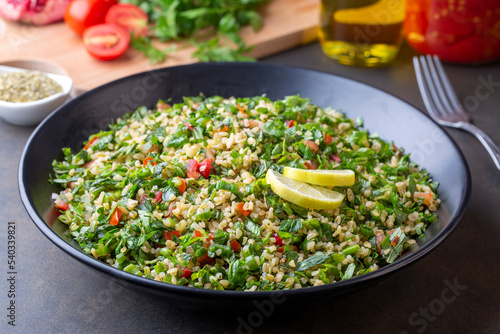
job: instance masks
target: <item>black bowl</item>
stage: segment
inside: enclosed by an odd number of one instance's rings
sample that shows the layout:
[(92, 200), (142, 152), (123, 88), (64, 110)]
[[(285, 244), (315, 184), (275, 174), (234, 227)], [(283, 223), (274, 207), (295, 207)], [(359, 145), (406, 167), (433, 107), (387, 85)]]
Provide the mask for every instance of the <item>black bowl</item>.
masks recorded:
[[(325, 73), (291, 67), (261, 64), (228, 63), (224, 64), (200, 64), (166, 68), (133, 75), (101, 86), (80, 96), (58, 109), (37, 128), (27, 143), (21, 158), (18, 177), (22, 201), (31, 218), (44, 235), (69, 255), (106, 275), (113, 276), (124, 285), (136, 288), (171, 300), (179, 306), (188, 308), (233, 310), (256, 301), (291, 306), (353, 292), (383, 279), (420, 259), (443, 242), (457, 226), (465, 212), (470, 193), (470, 173), (463, 156), (451, 138), (427, 116), (409, 104), (387, 93), (352, 80)], [(81, 252), (69, 244), (65, 234), (66, 227), (57, 220), (51, 199), (51, 193), (60, 191), (48, 183), (52, 160), (60, 156), (62, 147), (69, 147), (74, 150), (81, 149), (83, 141), (90, 135), (106, 127), (113, 119), (142, 105), (152, 108), (159, 99), (170, 99), (174, 102), (181, 102), (183, 96), (199, 95), (201, 91), (207, 96), (216, 95), (245, 97), (265, 94), (272, 100), (295, 94), (311, 98), (313, 103), (323, 107), (330, 106), (341, 109), (352, 119), (362, 115), (366, 128), (412, 153), (412, 158), (428, 170), (435, 181), (440, 182), (439, 195), (442, 201), (437, 222), (430, 225), (425, 234), (409, 252), (392, 264), (371, 273), (344, 281), (317, 287), (277, 292), (248, 292), (204, 290), (167, 284), (135, 276), (107, 265)]]

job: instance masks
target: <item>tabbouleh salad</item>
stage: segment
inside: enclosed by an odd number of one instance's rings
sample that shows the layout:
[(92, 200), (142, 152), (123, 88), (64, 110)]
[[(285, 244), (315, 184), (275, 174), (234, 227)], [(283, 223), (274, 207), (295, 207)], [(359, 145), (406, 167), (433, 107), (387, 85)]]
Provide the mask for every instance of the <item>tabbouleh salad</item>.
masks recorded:
[[(54, 161), (50, 181), (61, 185), (64, 190), (52, 196), (61, 213), (59, 220), (68, 225), (68, 235), (73, 245), (102, 262), (136, 275), (167, 283), (207, 289), (251, 291), (293, 289), (333, 283), (368, 273), (393, 262), (436, 220), (436, 210), (440, 202), (436, 195), (437, 183), (431, 180), (427, 171), (419, 169), (401, 149), (362, 128), (362, 120), (353, 121), (334, 109), (318, 107), (300, 96), (289, 96), (275, 102), (264, 96), (246, 98), (185, 97), (183, 102), (171, 105), (160, 100), (152, 111), (142, 107), (120, 118), (105, 131), (92, 135), (83, 149), (74, 154), (69, 148), (63, 149), (64, 157)], [(265, 180), (267, 169), (282, 173), (284, 166), (306, 169), (347, 169), (356, 172), (353, 186), (332, 188), (345, 196), (341, 206), (332, 210), (311, 210), (284, 200), (274, 193)]]

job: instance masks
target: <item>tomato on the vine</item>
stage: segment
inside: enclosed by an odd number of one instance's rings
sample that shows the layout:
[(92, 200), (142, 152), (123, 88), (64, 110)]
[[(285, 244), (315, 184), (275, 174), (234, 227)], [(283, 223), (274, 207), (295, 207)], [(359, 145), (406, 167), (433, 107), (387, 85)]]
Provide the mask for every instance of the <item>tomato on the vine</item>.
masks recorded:
[(103, 23), (110, 7), (117, 4), (118, 0), (73, 0), (67, 7), (64, 18), (65, 22), (73, 31), (79, 35), (82, 35), (85, 29), (92, 26)]

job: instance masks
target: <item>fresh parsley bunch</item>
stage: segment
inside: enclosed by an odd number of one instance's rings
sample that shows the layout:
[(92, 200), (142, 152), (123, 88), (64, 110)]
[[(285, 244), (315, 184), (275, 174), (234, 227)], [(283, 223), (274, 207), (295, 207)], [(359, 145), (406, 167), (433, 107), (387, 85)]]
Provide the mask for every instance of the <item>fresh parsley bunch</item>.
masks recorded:
[[(243, 26), (251, 25), (254, 31), (258, 31), (262, 26), (262, 18), (256, 9), (268, 0), (150, 0), (146, 1), (140, 0), (121, 0), (121, 2), (136, 4), (148, 14), (152, 26), (148, 37), (132, 37), (132, 45), (140, 51), (153, 62), (163, 62), (167, 54), (175, 49), (171, 47), (163, 50), (156, 48), (153, 43), (153, 39), (156, 38), (163, 42), (170, 41), (186, 41), (197, 48), (193, 55), (203, 62), (218, 61), (253, 61), (254, 59), (244, 55), (251, 50), (253, 46), (247, 47), (239, 34)], [(235, 44), (233, 48), (222, 43), (225, 39)]]

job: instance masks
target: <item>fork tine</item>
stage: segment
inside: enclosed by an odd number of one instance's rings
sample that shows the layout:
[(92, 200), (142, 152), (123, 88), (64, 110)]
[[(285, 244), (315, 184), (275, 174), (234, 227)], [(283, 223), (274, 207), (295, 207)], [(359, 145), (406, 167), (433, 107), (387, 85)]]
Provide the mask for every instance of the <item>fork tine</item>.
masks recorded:
[(423, 75), (427, 83), (428, 89), (429, 87), (430, 96), (433, 102), (436, 107), (437, 112), (437, 116), (445, 117), (448, 113), (445, 108), (438, 94), (438, 88), (440, 85), (439, 81), (435, 82), (431, 73), (432, 63), (428, 64), (426, 60), (428, 59), (424, 56), (420, 56), (420, 61), (423, 71)]
[[(435, 54), (432, 58), (434, 66), (436, 68), (443, 86), (446, 91), (446, 96), (449, 101), (453, 107), (452, 110), (456, 113), (460, 114), (464, 121), (470, 122), (470, 116), (465, 112), (463, 107), (458, 98), (449, 80), (449, 79), (444, 70), (440, 60)], [(440, 87), (441, 91), (443, 89)]]
[(425, 77), (418, 57), (416, 55), (413, 59), (414, 67), (418, 85), (420, 90), (423, 101), (429, 114), (435, 121), (439, 121), (438, 117), (439, 113), (437, 109), (432, 100), (428, 85), (424, 77)]
[[(434, 58), (429, 55), (425, 56), (431, 74), (431, 78), (427, 78), (428, 80), (432, 79), (435, 88), (437, 93), (436, 92), (437, 97), (442, 104), (444, 113), (449, 114), (453, 113), (453, 108), (450, 102), (451, 99), (443, 89), (443, 86), (447, 80), (445, 72), (439, 72), (438, 76), (438, 70), (436, 70), (436, 66), (437, 67), (433, 61)], [(440, 63), (438, 59), (435, 63)], [(446, 91), (449, 93), (449, 90)]]

